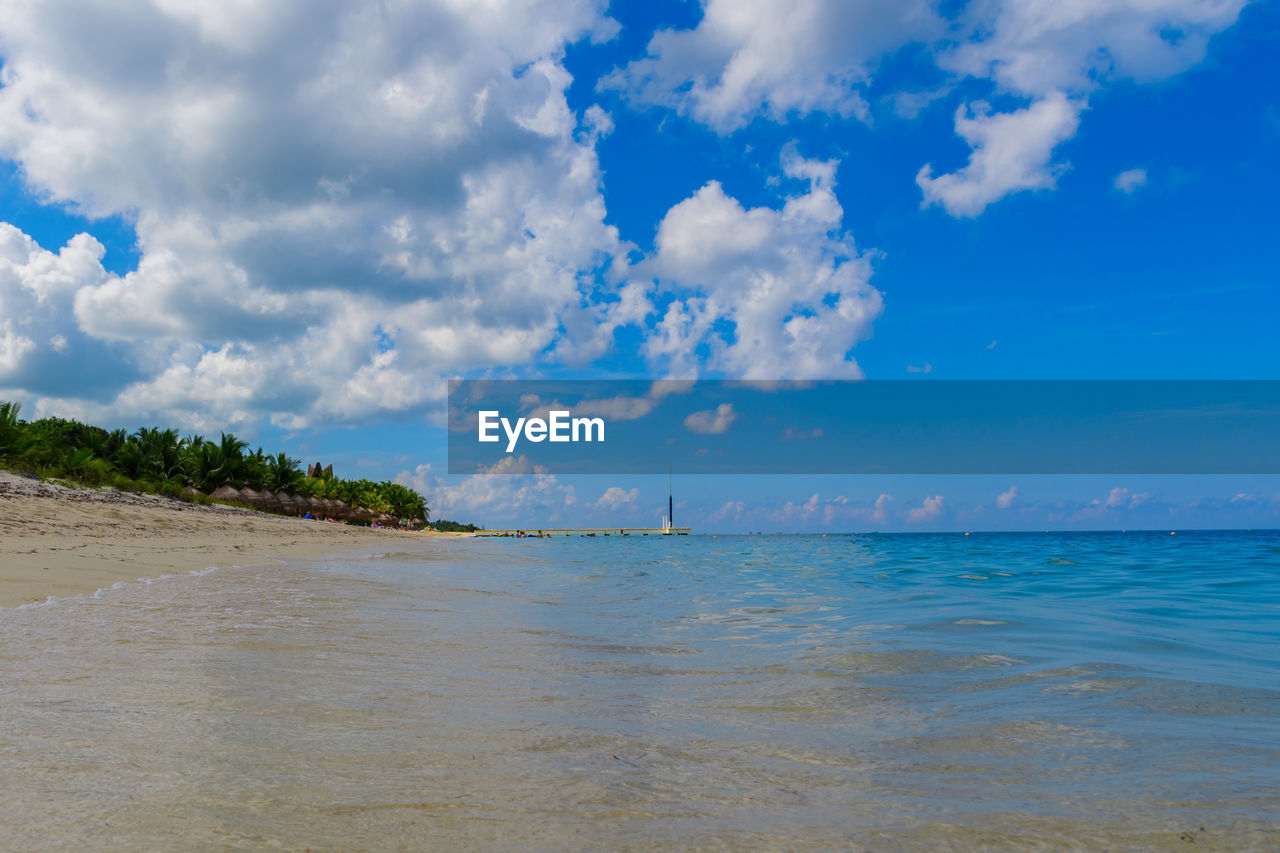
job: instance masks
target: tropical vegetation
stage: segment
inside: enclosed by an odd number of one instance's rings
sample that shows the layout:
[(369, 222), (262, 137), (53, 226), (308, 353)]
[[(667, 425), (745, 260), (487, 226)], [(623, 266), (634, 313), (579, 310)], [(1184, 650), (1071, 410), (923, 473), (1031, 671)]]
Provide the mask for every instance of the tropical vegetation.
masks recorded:
[(465, 524), (446, 519), (437, 519), (431, 526), (436, 530), (442, 532), (465, 533), (471, 533), (483, 529), (472, 523)]
[(145, 426), (131, 433), (123, 429), (110, 430), (54, 416), (27, 422), (20, 419), (20, 403), (0, 401), (0, 466), (91, 486), (106, 486), (198, 500), (224, 486), (332, 500), (402, 520), (429, 519), (428, 502), (414, 490), (394, 482), (339, 478), (326, 471), (310, 478), (300, 469), (300, 461), (282, 452), (267, 454), (225, 431), (215, 441), (199, 435), (180, 435), (176, 430)]

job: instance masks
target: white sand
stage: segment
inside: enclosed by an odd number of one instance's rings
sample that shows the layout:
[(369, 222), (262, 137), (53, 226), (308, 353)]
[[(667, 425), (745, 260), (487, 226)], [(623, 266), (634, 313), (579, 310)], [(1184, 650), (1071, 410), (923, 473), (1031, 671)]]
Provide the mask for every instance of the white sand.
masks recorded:
[(11, 607), (58, 597), (93, 592), (119, 582), (216, 566), (253, 564), (275, 557), (312, 557), (345, 551), (375, 548), (392, 537), (419, 537), (426, 535), (283, 517), (232, 507), (199, 505), (156, 496), (121, 493), (114, 490), (73, 489), (0, 472), (0, 607)]

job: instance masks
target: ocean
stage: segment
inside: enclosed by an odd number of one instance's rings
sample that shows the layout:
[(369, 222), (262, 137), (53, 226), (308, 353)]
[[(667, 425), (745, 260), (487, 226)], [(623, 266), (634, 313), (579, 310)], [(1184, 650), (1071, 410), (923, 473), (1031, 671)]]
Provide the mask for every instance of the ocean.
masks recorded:
[(882, 850), (1280, 850), (1280, 532), (1154, 532), (388, 540), (389, 553), (275, 563), (161, 578), (0, 614), (0, 849), (595, 850), (820, 848)]

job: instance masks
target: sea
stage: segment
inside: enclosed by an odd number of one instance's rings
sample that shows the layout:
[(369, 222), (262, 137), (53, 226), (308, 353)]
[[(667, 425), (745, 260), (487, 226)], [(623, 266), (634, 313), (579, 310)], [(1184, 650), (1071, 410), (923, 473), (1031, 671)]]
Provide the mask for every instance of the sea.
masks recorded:
[(385, 551), (149, 578), (87, 595), (0, 612), (0, 850), (717, 850), (1023, 851), (1280, 850), (1280, 532), (1154, 532), (680, 536), (543, 539), (388, 539)]

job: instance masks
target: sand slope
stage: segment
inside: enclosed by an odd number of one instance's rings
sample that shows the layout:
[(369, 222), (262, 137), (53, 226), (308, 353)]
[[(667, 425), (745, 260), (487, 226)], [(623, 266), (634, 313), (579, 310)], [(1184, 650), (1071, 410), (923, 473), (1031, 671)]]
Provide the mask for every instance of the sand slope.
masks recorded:
[(375, 548), (390, 537), (420, 537), (413, 534), (275, 516), (234, 507), (198, 505), (156, 496), (121, 493), (114, 490), (73, 489), (0, 472), (0, 608), (43, 601), (49, 596), (63, 596), (94, 592), (118, 582), (221, 565), (244, 565), (284, 556), (317, 556), (349, 550)]

